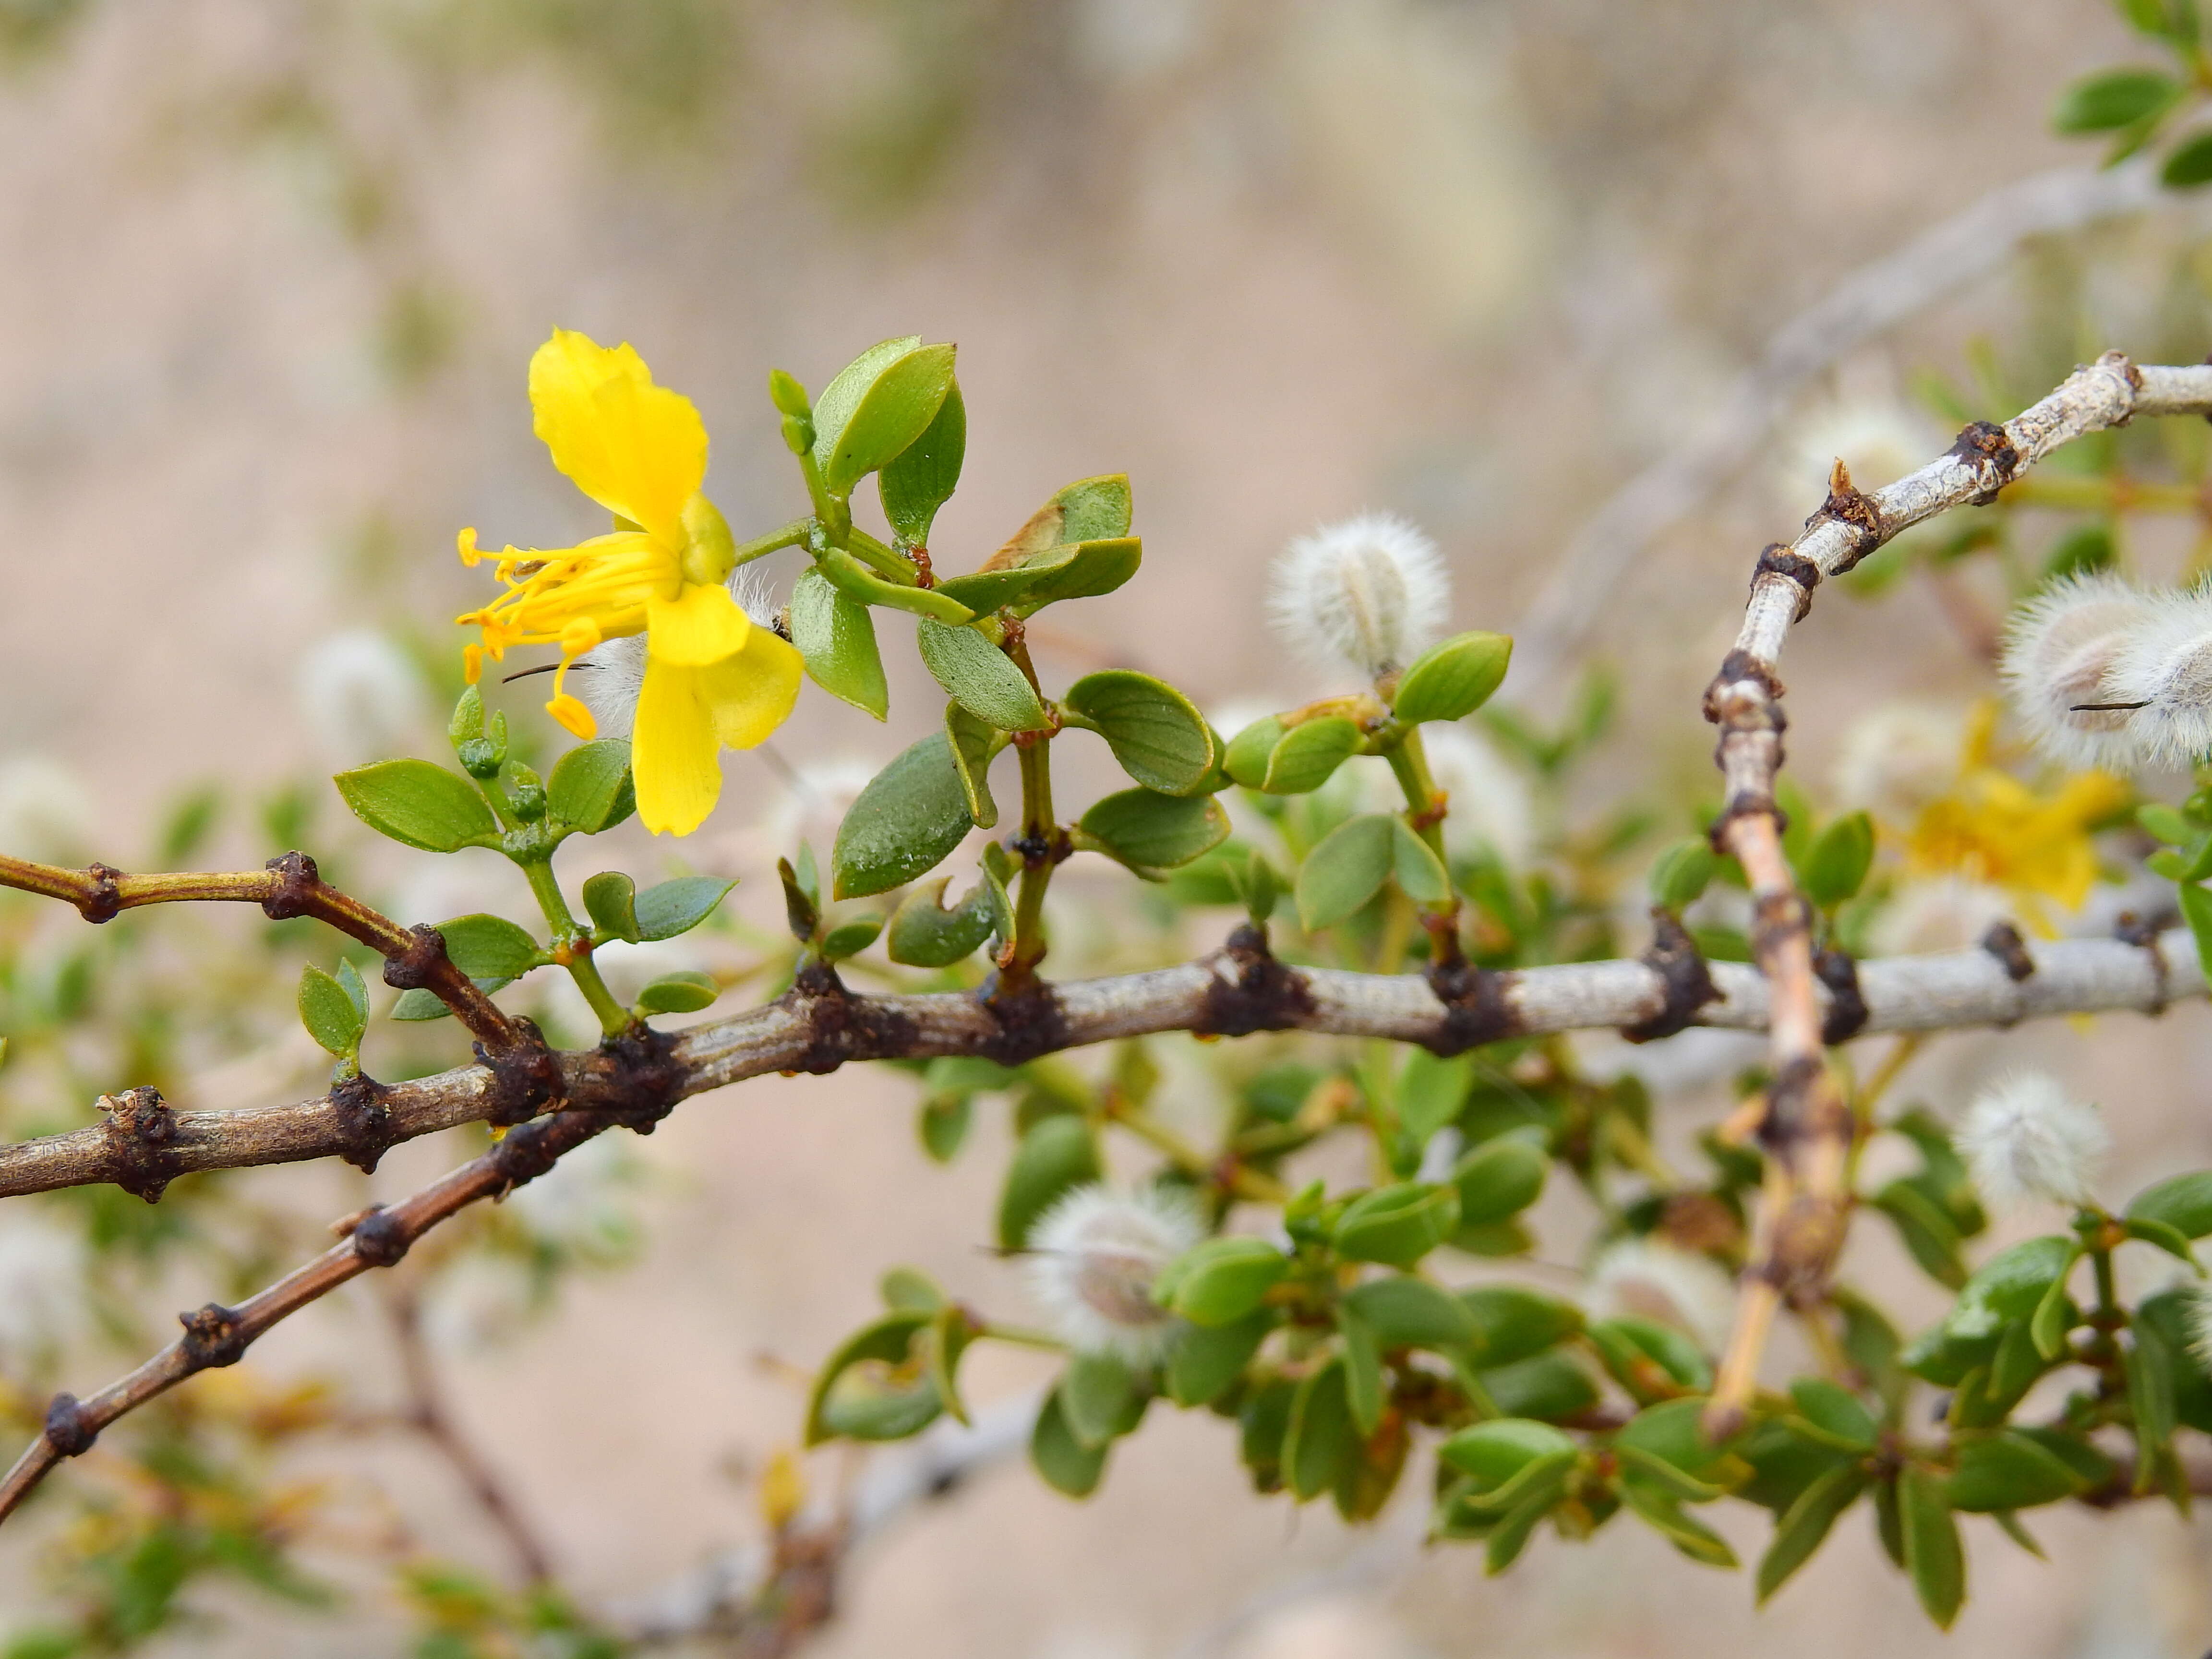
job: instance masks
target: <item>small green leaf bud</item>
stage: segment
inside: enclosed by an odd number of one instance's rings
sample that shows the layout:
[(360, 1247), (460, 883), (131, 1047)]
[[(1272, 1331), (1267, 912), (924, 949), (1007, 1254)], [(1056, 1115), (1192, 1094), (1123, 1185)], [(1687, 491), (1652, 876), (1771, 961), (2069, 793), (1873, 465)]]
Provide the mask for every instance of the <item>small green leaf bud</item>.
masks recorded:
[(482, 738), (484, 731), (485, 714), (481, 691), (476, 684), (471, 684), (465, 689), (455, 707), (448, 727), (448, 736), (457, 750), (468, 740)]
[(517, 764), (510, 781), (510, 805), (516, 817), (524, 823), (533, 823), (544, 817), (547, 808), (547, 793), (540, 776), (528, 767)]
[(787, 415), (781, 422), (782, 434), (787, 447), (793, 454), (805, 455), (811, 452), (815, 441), (815, 432), (812, 422), (805, 416)]
[(506, 762), (508, 750), (508, 729), (504, 710), (491, 716), (488, 735), (474, 737), (457, 745), (457, 754), (465, 770), (481, 781), (496, 778)]
[(772, 404), (785, 416), (801, 420), (808, 419), (811, 415), (811, 406), (808, 396), (803, 386), (787, 372), (781, 369), (771, 369), (768, 381), (769, 391)]

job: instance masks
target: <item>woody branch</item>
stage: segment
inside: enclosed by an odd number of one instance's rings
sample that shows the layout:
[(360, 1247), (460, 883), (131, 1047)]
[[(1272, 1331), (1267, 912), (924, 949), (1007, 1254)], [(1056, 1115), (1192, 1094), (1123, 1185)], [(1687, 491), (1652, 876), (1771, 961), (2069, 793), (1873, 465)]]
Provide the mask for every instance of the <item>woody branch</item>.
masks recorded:
[(1792, 544), (1771, 545), (1759, 556), (1741, 632), (1705, 694), (1705, 713), (1722, 731), (1716, 759), (1725, 778), (1726, 805), (1712, 831), (1717, 849), (1735, 854), (1748, 878), (1755, 908), (1754, 954), (1770, 984), (1771, 1079), (1759, 1132), (1770, 1166), (1730, 1345), (1717, 1377), (1707, 1426), (1717, 1436), (1741, 1423), (1771, 1322), (1782, 1306), (1817, 1301), (1847, 1228), (1850, 1112), (1827, 1065), (1808, 908), (1783, 856), (1774, 789), (1784, 757), (1783, 689), (1776, 670), (1790, 628), (1807, 614), (1820, 581), (1847, 571), (1901, 531), (1960, 505), (1986, 503), (2051, 450), (2086, 434), (2126, 424), (2136, 415), (2203, 415), (2212, 410), (2212, 367), (2140, 368), (2110, 352), (2008, 423), (1972, 422), (1942, 458), (1872, 494), (1859, 492), (1838, 461), (1826, 500)]

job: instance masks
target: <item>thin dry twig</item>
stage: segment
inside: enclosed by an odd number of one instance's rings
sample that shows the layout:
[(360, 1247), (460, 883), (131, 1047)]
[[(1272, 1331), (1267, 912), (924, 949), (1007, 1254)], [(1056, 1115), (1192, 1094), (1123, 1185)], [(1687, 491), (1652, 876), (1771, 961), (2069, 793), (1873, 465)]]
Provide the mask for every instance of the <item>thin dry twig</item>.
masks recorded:
[(1716, 848), (1735, 855), (1748, 880), (1755, 908), (1754, 951), (1771, 989), (1771, 1078), (1758, 1133), (1769, 1160), (1769, 1174), (1733, 1334), (1717, 1376), (1707, 1427), (1717, 1437), (1741, 1423), (1770, 1327), (1781, 1307), (1819, 1301), (1848, 1224), (1850, 1113), (1824, 1055), (1837, 1034), (1825, 1030), (1809, 911), (1781, 850), (1782, 817), (1773, 794), (1783, 757), (1783, 689), (1776, 670), (1789, 629), (1808, 613), (1819, 583), (1848, 570), (1901, 531), (1960, 505), (1984, 504), (2051, 450), (2086, 434), (2125, 424), (2137, 415), (2203, 415), (2212, 410), (2212, 367), (2138, 368), (2119, 353), (2108, 353), (2008, 423), (1971, 422), (1943, 457), (1872, 495), (1859, 491), (1838, 460), (1825, 501), (1792, 544), (1768, 546), (1757, 562), (1743, 626), (1705, 696), (1705, 715), (1722, 730), (1717, 759), (1725, 781), (1726, 802), (1711, 833)]

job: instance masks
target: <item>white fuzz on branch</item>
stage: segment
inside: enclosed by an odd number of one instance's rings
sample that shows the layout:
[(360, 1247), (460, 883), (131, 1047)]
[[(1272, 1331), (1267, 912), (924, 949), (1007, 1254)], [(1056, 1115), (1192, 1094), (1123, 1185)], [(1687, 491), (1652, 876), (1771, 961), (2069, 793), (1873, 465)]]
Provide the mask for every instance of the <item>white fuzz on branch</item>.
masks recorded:
[(2002, 1078), (1975, 1097), (1954, 1139), (1982, 1196), (1999, 1211), (2017, 1210), (2039, 1200), (2075, 1206), (2093, 1201), (2093, 1186), (2110, 1146), (2110, 1137), (2098, 1107), (2073, 1097), (2057, 1079), (2044, 1073), (2021, 1072)]
[(1449, 610), (1449, 581), (1434, 541), (1408, 520), (1393, 514), (1373, 513), (1327, 525), (1294, 541), (1275, 563), (1267, 608), (1273, 624), (1292, 646), (1318, 664), (1346, 663), (1370, 682), (1407, 665), (1439, 633)]
[(2142, 700), (2118, 687), (2117, 666), (2155, 612), (2156, 601), (2120, 578), (2097, 572), (2057, 581), (2020, 608), (2009, 625), (2000, 668), (2013, 708), (2032, 741), (2048, 757), (2069, 767), (2100, 767), (2124, 773), (2142, 752), (2143, 711), (2122, 706)]
[(2212, 585), (2150, 596), (2144, 617), (2130, 629), (2104, 680), (2109, 702), (2142, 705), (2128, 712), (2131, 732), (2141, 759), (2186, 766), (2212, 752)]
[(1079, 1352), (1111, 1353), (1139, 1366), (1162, 1358), (1179, 1329), (1179, 1321), (1152, 1300), (1152, 1287), (1160, 1270), (1205, 1237), (1206, 1230), (1194, 1199), (1182, 1190), (1155, 1185), (1129, 1190), (1092, 1183), (1069, 1191), (1037, 1219), (1028, 1236), (1030, 1285), (1057, 1334)]

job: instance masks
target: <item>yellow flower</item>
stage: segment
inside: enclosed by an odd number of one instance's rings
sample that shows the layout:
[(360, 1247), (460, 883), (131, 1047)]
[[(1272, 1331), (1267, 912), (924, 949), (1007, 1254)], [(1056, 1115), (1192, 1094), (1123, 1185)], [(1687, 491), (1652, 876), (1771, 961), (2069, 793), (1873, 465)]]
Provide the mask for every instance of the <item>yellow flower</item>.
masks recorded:
[[(591, 711), (563, 685), (573, 660), (605, 639), (645, 633), (647, 655), (632, 737), (632, 765), (640, 817), (653, 833), (689, 834), (712, 811), (720, 790), (719, 746), (755, 747), (787, 718), (798, 695), (801, 661), (789, 643), (751, 623), (725, 586), (735, 562), (732, 538), (719, 510), (700, 491), (707, 465), (708, 436), (696, 407), (679, 393), (654, 385), (647, 368), (628, 343), (605, 349), (580, 333), (559, 330), (532, 356), (528, 375), (535, 429), (560, 471), (615, 517), (615, 531), (569, 549), (523, 551), (509, 546), (495, 557), (505, 594), (457, 620), (482, 635), (465, 652), (471, 682), (485, 653), (499, 660), (511, 646), (556, 644), (562, 653), (547, 712), (581, 738), (596, 735)], [(459, 536), (460, 556), (470, 566), (481, 560), (472, 528)]]
[(2081, 907), (2097, 877), (2098, 863), (2091, 834), (2095, 827), (2112, 819), (2131, 799), (2128, 784), (2108, 775), (2094, 771), (2068, 774), (2053, 790), (2039, 793), (1992, 763), (1993, 705), (1984, 705), (1971, 722), (1960, 774), (1950, 791), (1924, 806), (1906, 838), (1905, 866), (1914, 875), (1958, 874), (2009, 890), (2021, 903), (2025, 920), (2041, 933), (2053, 931), (2039, 899), (2050, 899), (2069, 911)]

